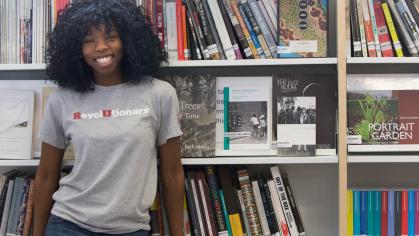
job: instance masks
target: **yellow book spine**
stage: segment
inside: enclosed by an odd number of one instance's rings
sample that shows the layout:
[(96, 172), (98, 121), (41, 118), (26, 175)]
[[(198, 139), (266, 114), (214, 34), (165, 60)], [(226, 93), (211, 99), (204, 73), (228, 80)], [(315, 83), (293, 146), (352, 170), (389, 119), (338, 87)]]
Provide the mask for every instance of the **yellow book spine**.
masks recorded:
[(402, 57), (404, 56), (403, 53), (400, 41), (399, 41), (397, 33), (395, 28), (394, 23), (392, 19), (388, 5), (386, 2), (382, 2), (382, 7), (387, 24), (390, 34), (393, 44), (397, 57)]
[(229, 215), (229, 218), (231, 227), (232, 235), (235, 236), (243, 236), (243, 232), (239, 214), (235, 214), (233, 215)]
[(347, 193), (347, 230), (347, 236), (352, 236), (354, 235), (353, 224), (353, 192), (352, 190), (348, 190)]

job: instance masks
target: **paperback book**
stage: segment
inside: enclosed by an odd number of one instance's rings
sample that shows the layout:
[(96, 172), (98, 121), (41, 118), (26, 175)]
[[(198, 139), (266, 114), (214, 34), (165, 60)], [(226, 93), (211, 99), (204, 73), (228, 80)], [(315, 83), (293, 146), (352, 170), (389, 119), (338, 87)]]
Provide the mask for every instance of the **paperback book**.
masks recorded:
[(285, 0), (281, 1), (278, 1), (278, 37), (280, 42), (278, 48), (278, 53), (279, 57), (326, 57), (328, 52), (327, 48), (328, 18), (328, 0)]
[(180, 123), (182, 132), (181, 139), (182, 146), (181, 149), (181, 157), (215, 157), (215, 142), (216, 120), (216, 82), (215, 77), (202, 74), (181, 76), (172, 74), (173, 75), (167, 75), (164, 79), (173, 85), (176, 89), (179, 103), (180, 115)]
[(419, 98), (419, 90), (349, 90), (347, 96), (348, 121), (347, 132), (348, 151), (353, 152), (384, 152), (388, 151), (407, 152), (419, 151), (419, 108), (416, 103)]
[[(292, 75), (280, 75), (274, 77), (273, 82), (273, 99), (276, 103), (273, 109), (273, 124), (275, 127), (273, 137), (273, 142), (278, 148), (278, 155), (297, 156), (324, 155), (336, 155), (336, 112), (337, 106), (336, 89), (337, 89), (335, 75), (320, 74), (304, 75), (294, 74)], [(310, 140), (304, 140), (310, 138)]]

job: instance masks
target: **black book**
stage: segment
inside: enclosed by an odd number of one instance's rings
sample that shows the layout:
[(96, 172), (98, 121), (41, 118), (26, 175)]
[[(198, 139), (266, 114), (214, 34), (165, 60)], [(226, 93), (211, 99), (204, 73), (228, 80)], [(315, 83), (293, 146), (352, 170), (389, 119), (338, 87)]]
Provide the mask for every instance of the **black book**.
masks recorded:
[(351, 29), (352, 41), (352, 45), (353, 57), (362, 57), (361, 39), (359, 27), (359, 22), (357, 10), (356, 0), (351, 0), (350, 3), (350, 17)]
[(408, 7), (417, 25), (419, 25), (419, 15), (417, 10), (414, 5), (413, 0), (405, 0)]
[(265, 177), (261, 175), (259, 175), (258, 177), (257, 175), (257, 180), (260, 192), (261, 198), (265, 212), (269, 228), (271, 235), (273, 235), (279, 233), (278, 225), (277, 223), (275, 214), (268, 186), (267, 181)]
[(193, 193), (191, 179), (193, 179), (193, 172), (189, 171), (187, 172), (187, 176), (185, 179), (185, 189), (189, 214), (191, 223), (192, 224), (191, 229), (191, 233), (192, 231), (195, 236), (200, 236), (201, 234), (198, 217), (198, 212), (195, 203), (195, 197)]
[(188, 13), (188, 18), (189, 16), (193, 26), (194, 27), (192, 27), (197, 39), (198, 45), (201, 52), (204, 60), (206, 59), (210, 59), (208, 52), (207, 45), (205, 41), (202, 27), (200, 22), (198, 19), (198, 12), (192, 0), (185, 0), (186, 2), (187, 9)]
[(0, 222), (2, 221), (3, 213), (5, 205), (6, 197), (8, 189), (9, 180), (12, 179), (14, 179), (19, 173), (17, 170), (13, 169), (13, 170), (7, 172), (3, 174), (4, 182), (3, 187), (1, 191), (0, 200)]
[(288, 173), (281, 173), (281, 175), (285, 189), (290, 205), (299, 234), (300, 235), (305, 235), (305, 231), (300, 213), (297, 206), (292, 189), (291, 188), (287, 174)]
[(395, 221), (394, 219), (395, 236), (399, 236), (401, 235), (402, 223), (402, 191), (395, 191)]

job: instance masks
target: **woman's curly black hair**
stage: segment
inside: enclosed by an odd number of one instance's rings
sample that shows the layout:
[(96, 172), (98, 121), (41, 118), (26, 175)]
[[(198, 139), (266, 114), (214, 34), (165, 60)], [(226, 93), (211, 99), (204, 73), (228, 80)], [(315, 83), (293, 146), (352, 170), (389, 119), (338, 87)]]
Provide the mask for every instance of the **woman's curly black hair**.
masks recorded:
[(156, 74), (161, 62), (167, 60), (167, 54), (161, 46), (160, 40), (153, 33), (149, 22), (142, 12), (141, 8), (135, 5), (135, 1), (129, 0), (77, 0), (66, 6), (64, 10), (60, 11), (58, 15), (58, 19), (53, 31), (48, 37), (48, 42), (45, 56), (45, 60), (47, 64), (46, 72), (50, 79), (56, 83), (61, 87), (68, 88), (82, 93), (94, 90), (94, 84), (93, 73), (90, 67), (84, 60), (82, 53), (82, 44), (85, 37), (92, 27), (98, 27), (103, 24), (109, 32), (114, 26), (119, 34), (123, 47), (123, 56), (121, 62), (121, 69), (124, 82), (138, 82), (143, 80), (144, 76)]

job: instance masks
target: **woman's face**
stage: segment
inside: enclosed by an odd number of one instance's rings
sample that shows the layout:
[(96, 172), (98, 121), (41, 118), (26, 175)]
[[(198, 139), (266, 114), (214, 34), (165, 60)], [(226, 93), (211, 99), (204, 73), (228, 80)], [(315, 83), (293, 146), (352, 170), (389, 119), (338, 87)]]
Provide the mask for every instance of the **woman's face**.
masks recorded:
[(97, 28), (93, 27), (91, 29), (84, 39), (82, 45), (82, 52), (84, 59), (88, 65), (92, 68), (96, 80), (104, 77), (109, 78), (109, 76), (121, 76), (120, 66), (120, 62), (122, 58), (123, 54), (123, 49), (122, 42), (117, 31), (112, 27), (111, 31), (107, 32), (105, 25), (101, 25)]

